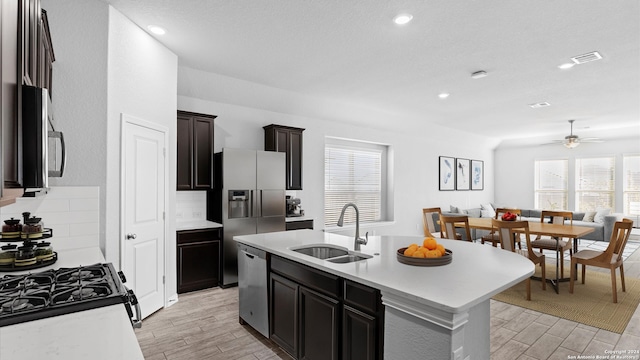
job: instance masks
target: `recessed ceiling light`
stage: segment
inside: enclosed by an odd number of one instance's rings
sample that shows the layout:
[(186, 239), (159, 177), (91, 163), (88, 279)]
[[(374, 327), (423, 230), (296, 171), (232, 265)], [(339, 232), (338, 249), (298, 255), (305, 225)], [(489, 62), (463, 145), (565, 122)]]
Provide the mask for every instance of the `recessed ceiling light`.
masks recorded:
[(154, 25), (149, 25), (147, 28), (152, 32), (155, 34), (160, 35), (162, 35), (166, 33), (165, 29), (164, 29), (161, 27)]
[(448, 93), (441, 93), (437, 96), (442, 99), (447, 99), (445, 98), (449, 97), (450, 94)]
[(541, 108), (551, 106), (551, 104), (547, 102), (541, 102), (537, 103), (529, 104), (530, 107), (535, 109), (536, 108)]
[(398, 14), (393, 20), (395, 24), (400, 25), (404, 25), (408, 23), (412, 20), (413, 16), (410, 14)]
[(576, 64), (574, 63), (566, 63), (559, 65), (558, 68), (563, 69), (567, 69), (571, 68)]

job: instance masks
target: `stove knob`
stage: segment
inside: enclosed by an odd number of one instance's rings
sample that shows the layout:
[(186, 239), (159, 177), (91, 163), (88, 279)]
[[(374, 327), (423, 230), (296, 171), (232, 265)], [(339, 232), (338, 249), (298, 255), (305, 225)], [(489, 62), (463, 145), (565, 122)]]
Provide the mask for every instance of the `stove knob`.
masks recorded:
[(126, 278), (123, 272), (122, 271), (118, 271), (119, 278), (120, 278), (123, 283), (126, 283)]
[(131, 304), (134, 305), (138, 304), (138, 301), (136, 296), (133, 291), (134, 290), (129, 289), (128, 292), (130, 299)]

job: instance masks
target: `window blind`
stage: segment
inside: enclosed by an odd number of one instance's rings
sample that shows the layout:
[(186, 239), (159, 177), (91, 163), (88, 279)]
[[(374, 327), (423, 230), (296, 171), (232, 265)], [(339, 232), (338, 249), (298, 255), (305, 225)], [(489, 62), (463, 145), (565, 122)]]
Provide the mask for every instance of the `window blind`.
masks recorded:
[(634, 215), (640, 215), (640, 155), (625, 155), (623, 158), (623, 199), (624, 203), (623, 210), (625, 214)]
[(598, 209), (614, 209), (615, 195), (615, 157), (601, 157), (599, 158), (590, 158), (576, 159), (576, 210), (581, 211), (595, 211)]
[(534, 203), (536, 209), (560, 210), (564, 210), (568, 209), (568, 160), (564, 159), (558, 160), (541, 160), (535, 161), (535, 198)]
[[(373, 149), (364, 149), (326, 144), (325, 149), (325, 226), (332, 226), (336, 225), (344, 205), (350, 202), (355, 203), (359, 209), (361, 222), (367, 222), (380, 221), (382, 212), (382, 151)], [(355, 212), (351, 207), (345, 214), (344, 223), (355, 223), (356, 219)]]

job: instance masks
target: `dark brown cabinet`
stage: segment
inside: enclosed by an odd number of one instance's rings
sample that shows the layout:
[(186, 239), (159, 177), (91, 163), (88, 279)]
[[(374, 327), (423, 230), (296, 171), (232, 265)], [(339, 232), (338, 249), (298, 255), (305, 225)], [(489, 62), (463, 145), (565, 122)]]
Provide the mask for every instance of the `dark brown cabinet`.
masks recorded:
[(219, 282), (220, 266), (220, 255), (221, 229), (210, 229), (206, 230), (186, 230), (177, 232), (177, 292), (182, 293), (217, 286)]
[(285, 278), (272, 273), (270, 279), (270, 338), (290, 354), (297, 355), (298, 349), (298, 293), (299, 285)]
[(379, 291), (364, 285), (285, 259), (272, 255), (270, 273), (270, 338), (296, 359), (317, 359), (374, 360), (383, 358), (384, 319), (384, 309)]
[(313, 221), (314, 220), (310, 219), (309, 220), (289, 221), (286, 222), (286, 230), (310, 229), (313, 230)]
[(213, 189), (214, 185), (214, 167), (213, 163), (214, 153), (214, 122), (215, 116), (182, 111), (178, 111), (177, 116), (177, 190), (204, 190)]
[(286, 190), (302, 190), (302, 180), (303, 138), (302, 134), (305, 129), (272, 124), (262, 128), (265, 130), (265, 151), (274, 151), (286, 153)]

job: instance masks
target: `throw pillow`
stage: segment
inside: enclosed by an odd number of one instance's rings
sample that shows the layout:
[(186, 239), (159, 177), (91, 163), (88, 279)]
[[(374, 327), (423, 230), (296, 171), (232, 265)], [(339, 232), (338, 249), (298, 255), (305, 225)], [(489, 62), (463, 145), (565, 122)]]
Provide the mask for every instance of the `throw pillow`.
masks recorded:
[(605, 216), (610, 214), (611, 210), (612, 209), (598, 209), (594, 217), (594, 222), (597, 223), (604, 223), (604, 218)]
[(595, 211), (591, 211), (589, 212), (585, 212), (585, 214), (582, 220), (582, 221), (587, 222), (594, 222), (594, 218), (596, 214), (596, 212)]
[(450, 204), (450, 212), (453, 213), (457, 213), (459, 212), (459, 208), (454, 206), (451, 206)]
[(491, 218), (495, 217), (495, 210), (492, 206), (491, 204), (484, 204), (482, 205), (481, 206), (481, 217), (491, 217)]

